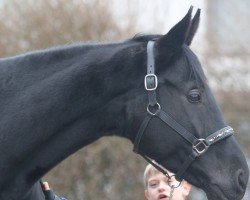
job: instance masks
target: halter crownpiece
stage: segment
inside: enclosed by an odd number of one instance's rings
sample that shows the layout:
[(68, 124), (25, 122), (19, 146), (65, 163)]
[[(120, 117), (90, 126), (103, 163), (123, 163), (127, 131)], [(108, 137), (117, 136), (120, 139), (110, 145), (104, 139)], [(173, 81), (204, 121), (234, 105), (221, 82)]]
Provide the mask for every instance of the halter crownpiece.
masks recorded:
[(140, 154), (139, 149), (139, 145), (144, 132), (148, 125), (150, 121), (153, 117), (157, 117), (169, 126), (192, 145), (192, 152), (187, 158), (178, 171), (175, 176), (177, 180), (181, 181), (185, 172), (195, 159), (205, 153), (211, 145), (216, 143), (234, 134), (233, 130), (229, 125), (223, 128), (210, 135), (206, 138), (197, 138), (174, 119), (168, 114), (162, 110), (160, 104), (157, 102), (156, 91), (158, 84), (158, 80), (155, 74), (154, 48), (154, 41), (149, 41), (147, 45), (147, 74), (144, 80), (145, 89), (147, 90), (148, 94), (148, 100), (149, 102), (147, 108), (147, 113), (140, 127), (135, 139), (134, 143), (134, 147), (133, 151), (141, 155), (144, 159), (169, 178), (171, 178), (166, 169), (154, 160), (146, 155)]

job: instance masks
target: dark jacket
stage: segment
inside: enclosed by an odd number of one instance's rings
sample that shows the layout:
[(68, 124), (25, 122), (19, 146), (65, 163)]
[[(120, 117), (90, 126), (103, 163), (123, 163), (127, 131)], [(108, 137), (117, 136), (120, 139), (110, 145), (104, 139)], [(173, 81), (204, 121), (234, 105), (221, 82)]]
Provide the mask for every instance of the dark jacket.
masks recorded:
[(24, 198), (21, 200), (67, 200), (67, 199), (63, 197), (59, 197), (56, 195), (55, 194), (52, 190), (44, 191), (43, 190), (41, 181), (38, 181), (38, 182), (34, 184), (34, 185)]
[(45, 199), (46, 200), (67, 200), (67, 199), (63, 197), (59, 197), (56, 195), (55, 194), (52, 190), (47, 190), (49, 191), (44, 191)]
[(46, 200), (45, 197), (43, 190), (39, 181), (37, 183), (36, 182), (27, 194), (26, 194), (24, 198), (20, 199), (23, 200)]

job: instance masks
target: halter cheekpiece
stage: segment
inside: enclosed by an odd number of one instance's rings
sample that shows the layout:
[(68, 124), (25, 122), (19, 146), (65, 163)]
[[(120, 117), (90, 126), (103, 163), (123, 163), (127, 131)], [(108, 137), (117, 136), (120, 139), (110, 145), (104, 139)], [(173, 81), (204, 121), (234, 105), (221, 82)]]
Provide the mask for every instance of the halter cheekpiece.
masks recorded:
[(157, 117), (169, 126), (174, 130), (181, 136), (191, 144), (192, 150), (191, 154), (187, 158), (178, 171), (175, 176), (178, 181), (181, 181), (185, 172), (195, 159), (205, 153), (210, 146), (230, 136), (234, 133), (233, 129), (229, 126), (227, 126), (213, 133), (206, 138), (205, 139), (201, 138), (197, 138), (174, 119), (168, 114), (162, 110), (160, 105), (157, 101), (156, 92), (158, 84), (158, 80), (155, 74), (154, 44), (154, 41), (149, 41), (147, 45), (147, 74), (145, 77), (144, 82), (145, 88), (148, 93), (148, 98), (149, 102), (147, 108), (147, 113), (140, 127), (135, 139), (134, 143), (134, 147), (133, 151), (139, 154), (147, 161), (169, 178), (171, 178), (166, 169), (154, 160), (146, 155), (140, 154), (139, 149), (139, 145), (144, 132), (148, 125), (150, 121), (153, 117)]

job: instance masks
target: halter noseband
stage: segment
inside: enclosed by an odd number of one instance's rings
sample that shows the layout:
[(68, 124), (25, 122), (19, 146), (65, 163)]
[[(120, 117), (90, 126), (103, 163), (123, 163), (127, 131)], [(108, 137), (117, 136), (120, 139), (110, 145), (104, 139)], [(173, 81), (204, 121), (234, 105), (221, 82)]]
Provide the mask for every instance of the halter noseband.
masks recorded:
[(181, 181), (185, 172), (191, 164), (195, 159), (203, 154), (211, 145), (216, 143), (230, 136), (234, 133), (233, 129), (229, 126), (223, 128), (210, 135), (204, 139), (198, 139), (191, 133), (187, 130), (168, 114), (162, 110), (160, 105), (157, 101), (156, 95), (156, 91), (158, 84), (157, 76), (155, 74), (155, 64), (153, 48), (154, 48), (154, 41), (149, 41), (147, 45), (147, 74), (144, 81), (145, 87), (148, 92), (148, 97), (149, 103), (147, 107), (147, 113), (140, 127), (135, 139), (134, 143), (134, 147), (133, 151), (139, 154), (147, 161), (169, 178), (171, 178), (166, 169), (154, 160), (147, 156), (139, 153), (139, 145), (144, 132), (148, 125), (150, 121), (153, 117), (157, 117), (169, 126), (192, 145), (192, 151), (181, 167), (178, 171), (175, 176), (177, 180)]

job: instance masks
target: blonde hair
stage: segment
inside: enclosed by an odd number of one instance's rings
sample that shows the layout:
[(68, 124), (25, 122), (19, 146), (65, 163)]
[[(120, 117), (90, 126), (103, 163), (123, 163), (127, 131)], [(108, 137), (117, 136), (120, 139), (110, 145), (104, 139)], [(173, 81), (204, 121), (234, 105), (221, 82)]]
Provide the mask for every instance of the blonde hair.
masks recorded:
[(148, 184), (148, 180), (150, 176), (160, 173), (155, 167), (150, 164), (148, 164), (145, 169), (143, 177), (143, 180), (145, 188), (147, 188)]
[[(145, 169), (144, 172), (143, 178), (145, 190), (146, 189), (147, 191), (148, 187), (147, 189), (148, 185), (148, 181), (151, 176), (156, 175), (162, 172), (160, 172), (160, 171), (155, 168), (155, 167), (150, 164), (148, 164)], [(189, 184), (190, 186), (188, 193), (188, 194), (183, 196), (183, 199), (186, 200), (189, 195), (189, 193), (191, 186), (187, 181), (183, 180), (181, 183), (182, 187), (184, 182), (184, 184)], [(171, 172), (167, 170), (170, 174)]]

